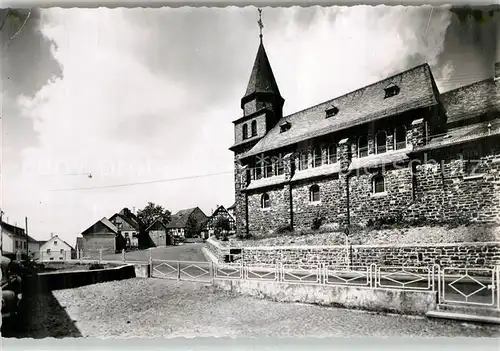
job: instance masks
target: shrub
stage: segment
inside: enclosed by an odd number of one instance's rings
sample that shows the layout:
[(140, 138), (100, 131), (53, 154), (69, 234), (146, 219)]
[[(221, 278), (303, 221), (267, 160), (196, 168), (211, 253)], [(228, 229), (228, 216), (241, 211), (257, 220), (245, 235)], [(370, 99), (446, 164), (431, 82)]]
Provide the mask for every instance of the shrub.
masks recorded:
[(318, 230), (321, 226), (323, 223), (325, 219), (324, 217), (318, 214), (314, 219), (313, 217), (312, 226), (311, 224), (311, 229), (316, 230)]
[(104, 269), (104, 266), (102, 264), (96, 263), (92, 263), (91, 265), (90, 263), (88, 270), (93, 270)]

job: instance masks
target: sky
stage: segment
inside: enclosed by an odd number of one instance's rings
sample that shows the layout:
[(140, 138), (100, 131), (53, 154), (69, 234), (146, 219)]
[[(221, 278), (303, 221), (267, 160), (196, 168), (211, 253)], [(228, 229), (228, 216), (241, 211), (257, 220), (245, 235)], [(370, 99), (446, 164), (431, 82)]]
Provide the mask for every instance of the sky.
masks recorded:
[[(255, 7), (198, 8), (152, 9), (45, 9), (34, 12), (24, 29), (11, 41), (6, 40), (20, 27), (13, 19), (2, 28), (2, 127), (2, 173), (1, 196), (4, 218), (23, 227), (27, 216), (30, 235), (40, 240), (48, 239), (53, 232), (74, 246), (77, 235), (103, 217), (109, 217), (124, 207), (139, 209), (151, 201), (173, 212), (198, 205), (208, 216), (217, 205), (229, 206), (234, 202), (233, 155), (228, 149), (235, 141), (232, 121), (242, 116), (239, 99), (244, 95), (259, 43), (258, 13)], [(284, 114), (290, 114), (425, 62), (429, 63), (440, 91), (447, 91), (491, 76), (494, 62), (500, 60), (500, 48), (496, 43), (500, 19), (498, 14), (485, 23), (469, 21), (462, 25), (446, 7), (317, 7), (263, 8), (264, 44), (282, 95), (285, 99)]]

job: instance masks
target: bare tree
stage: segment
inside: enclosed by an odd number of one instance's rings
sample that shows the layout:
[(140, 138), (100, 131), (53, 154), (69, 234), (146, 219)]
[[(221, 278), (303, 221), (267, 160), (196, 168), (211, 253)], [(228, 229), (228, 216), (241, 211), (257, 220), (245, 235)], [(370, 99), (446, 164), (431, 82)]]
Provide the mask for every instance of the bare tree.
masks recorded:
[(13, 40), (23, 29), (26, 25), (32, 14), (32, 9), (14, 9), (9, 8), (5, 9), (0, 9), (0, 29), (1, 31), (9, 20), (19, 21), (20, 25), (13, 35), (10, 36), (8, 42)]

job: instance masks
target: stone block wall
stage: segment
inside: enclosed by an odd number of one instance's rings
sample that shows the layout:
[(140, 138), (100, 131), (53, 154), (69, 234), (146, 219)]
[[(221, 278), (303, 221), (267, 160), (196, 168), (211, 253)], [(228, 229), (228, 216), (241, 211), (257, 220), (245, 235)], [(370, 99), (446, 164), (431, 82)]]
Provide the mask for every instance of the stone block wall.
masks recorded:
[[(315, 217), (323, 217), (326, 223), (336, 223), (340, 221), (344, 211), (344, 207), (342, 201), (342, 182), (337, 176), (326, 179), (322, 179), (315, 181), (301, 182), (292, 186), (292, 191), (294, 218), (294, 227), (297, 229), (310, 228)], [(315, 184), (319, 186), (321, 198), (319, 202), (309, 202), (310, 191), (310, 187)]]
[[(255, 237), (265, 236), (272, 233), (277, 228), (289, 225), (290, 221), (289, 199), (287, 202), (287, 187), (282, 186), (261, 192), (251, 193), (248, 194), (248, 204), (249, 230), (250, 234)], [(269, 195), (271, 207), (266, 208), (261, 208), (261, 202), (262, 196), (265, 192)]]
[(425, 267), (436, 264), (445, 267), (491, 268), (500, 263), (500, 242), (493, 242), (489, 243), (467, 243), (412, 245), (354, 245), (350, 248), (345, 246), (311, 246), (267, 247), (242, 247), (242, 261), (247, 264), (273, 264), (280, 263), (292, 265), (315, 265), (324, 263), (331, 265), (343, 265), (349, 263), (355, 266), (367, 266), (373, 263), (388, 266), (398, 266)]
[(217, 258), (218, 262), (224, 262), (224, 257), (229, 254), (229, 247), (224, 246), (219, 242), (212, 238), (208, 238), (206, 242), (206, 248)]

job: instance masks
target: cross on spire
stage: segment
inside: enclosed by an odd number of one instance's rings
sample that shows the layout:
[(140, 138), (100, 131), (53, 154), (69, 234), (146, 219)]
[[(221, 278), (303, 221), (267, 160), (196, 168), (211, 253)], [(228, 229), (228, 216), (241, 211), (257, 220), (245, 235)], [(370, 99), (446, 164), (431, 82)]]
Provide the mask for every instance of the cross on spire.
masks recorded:
[(258, 8), (259, 15), (259, 19), (257, 23), (258, 23), (260, 30), (260, 34), (259, 36), (262, 41), (263, 33), (262, 35), (262, 30), (264, 27), (262, 20), (262, 9)]

